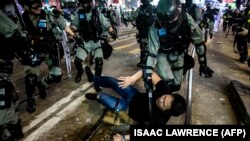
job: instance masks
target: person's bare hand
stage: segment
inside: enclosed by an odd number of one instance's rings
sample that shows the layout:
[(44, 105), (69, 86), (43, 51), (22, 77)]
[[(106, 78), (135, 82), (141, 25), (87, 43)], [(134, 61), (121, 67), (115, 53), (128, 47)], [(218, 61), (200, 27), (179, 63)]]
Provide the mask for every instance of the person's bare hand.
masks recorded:
[(122, 76), (118, 77), (119, 82), (118, 83), (119, 87), (121, 87), (123, 89), (129, 86), (129, 85), (133, 85), (135, 83), (131, 76)]

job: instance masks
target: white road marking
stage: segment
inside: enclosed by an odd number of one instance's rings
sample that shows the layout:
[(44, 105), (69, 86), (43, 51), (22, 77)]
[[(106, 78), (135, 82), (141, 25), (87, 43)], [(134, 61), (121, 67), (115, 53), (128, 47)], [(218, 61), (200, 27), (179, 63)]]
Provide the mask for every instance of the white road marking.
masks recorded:
[[(46, 122), (41, 126), (38, 128), (23, 140), (24, 141), (33, 141), (37, 140), (43, 135), (51, 129), (58, 123), (68, 115), (72, 113), (78, 106), (82, 104), (82, 102), (86, 100), (85, 96), (83, 95), (76, 99), (58, 113)], [(84, 93), (89, 93), (94, 92), (96, 91), (92, 88), (86, 92)]]
[(44, 120), (56, 111), (62, 106), (66, 103), (70, 102), (75, 95), (80, 93), (80, 91), (84, 90), (90, 86), (92, 84), (90, 83), (86, 83), (84, 84), (70, 93), (67, 97), (63, 98), (57, 102), (49, 108), (47, 109), (43, 112), (38, 115), (33, 119), (36, 119), (32, 121), (29, 125), (24, 127), (23, 130), (24, 134), (25, 133), (29, 131), (42, 121)]
[(137, 42), (133, 42), (133, 43), (128, 44), (117, 47), (116, 47), (113, 49), (118, 50), (126, 48), (133, 45), (137, 44)]

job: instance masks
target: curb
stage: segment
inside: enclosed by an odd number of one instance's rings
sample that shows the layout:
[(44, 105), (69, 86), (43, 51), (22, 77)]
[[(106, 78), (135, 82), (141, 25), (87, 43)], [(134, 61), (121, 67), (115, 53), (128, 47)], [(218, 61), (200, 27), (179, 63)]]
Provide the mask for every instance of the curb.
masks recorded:
[(235, 80), (232, 80), (229, 85), (230, 94), (228, 96), (230, 102), (235, 113), (237, 119), (239, 123), (239, 124), (244, 125), (250, 125), (250, 87), (243, 84)]

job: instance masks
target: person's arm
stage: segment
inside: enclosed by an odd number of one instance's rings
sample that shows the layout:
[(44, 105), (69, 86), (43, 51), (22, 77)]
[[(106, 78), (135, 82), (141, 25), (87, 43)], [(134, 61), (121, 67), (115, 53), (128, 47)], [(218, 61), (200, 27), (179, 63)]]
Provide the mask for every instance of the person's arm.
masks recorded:
[(190, 36), (192, 43), (195, 47), (197, 55), (198, 55), (198, 59), (200, 66), (200, 76), (204, 75), (207, 78), (209, 78), (213, 76), (214, 71), (209, 68), (207, 64), (206, 51), (206, 45), (203, 40), (203, 34), (200, 28), (195, 23), (192, 17), (188, 14), (187, 13), (188, 22), (190, 29)]
[[(129, 86), (130, 85), (132, 85), (137, 81), (142, 78), (143, 74), (143, 72), (144, 71), (140, 70), (138, 71), (132, 75), (130, 76), (122, 76), (118, 77), (118, 80), (121, 82), (118, 82), (118, 84), (121, 88), (125, 88)], [(161, 80), (160, 76), (153, 71), (152, 74), (152, 81), (153, 85), (155, 85)]]
[(118, 84), (121, 88), (125, 88), (129, 86), (129, 85), (133, 85), (135, 82), (141, 78), (142, 78), (143, 73), (142, 70), (140, 70), (138, 71), (132, 75), (130, 76), (119, 76), (118, 79), (119, 80)]

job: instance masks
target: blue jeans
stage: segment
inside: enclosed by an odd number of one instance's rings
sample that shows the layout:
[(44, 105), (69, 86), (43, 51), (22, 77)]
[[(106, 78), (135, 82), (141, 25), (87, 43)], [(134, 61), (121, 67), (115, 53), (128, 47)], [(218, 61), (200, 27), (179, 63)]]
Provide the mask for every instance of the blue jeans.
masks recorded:
[(127, 110), (129, 104), (135, 94), (139, 93), (137, 89), (132, 86), (129, 86), (123, 89), (118, 85), (118, 79), (112, 77), (104, 76), (95, 76), (94, 79), (94, 86), (97, 87), (101, 87), (110, 88), (114, 91), (119, 95), (122, 97), (118, 98), (109, 94), (103, 92), (99, 93), (99, 97), (98, 102), (102, 104), (107, 107), (107, 109), (118, 112), (122, 110)]

